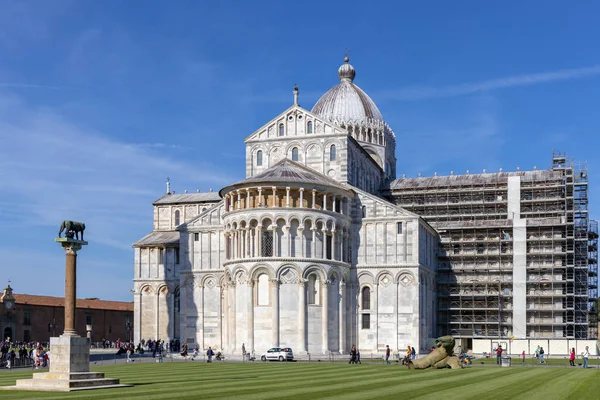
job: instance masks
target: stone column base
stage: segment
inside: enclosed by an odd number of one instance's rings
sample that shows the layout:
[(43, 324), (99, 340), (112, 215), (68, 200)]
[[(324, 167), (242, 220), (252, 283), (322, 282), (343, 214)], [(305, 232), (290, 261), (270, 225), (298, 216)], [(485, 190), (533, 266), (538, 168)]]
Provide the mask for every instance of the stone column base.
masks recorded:
[(46, 373), (35, 373), (32, 379), (16, 380), (16, 386), (0, 387), (4, 390), (29, 390), (52, 391), (69, 391), (132, 386), (120, 384), (120, 379), (103, 378), (105, 373), (89, 372), (89, 344), (88, 339), (77, 336), (64, 336), (50, 338), (50, 350), (49, 354), (50, 366), (50, 371)]

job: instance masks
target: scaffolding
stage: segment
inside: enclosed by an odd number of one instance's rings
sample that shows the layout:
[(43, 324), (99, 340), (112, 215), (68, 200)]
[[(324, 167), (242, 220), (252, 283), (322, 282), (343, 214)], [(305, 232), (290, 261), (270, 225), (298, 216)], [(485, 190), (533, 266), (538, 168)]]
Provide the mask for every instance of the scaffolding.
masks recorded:
[[(390, 196), (397, 205), (423, 216), (440, 234), (440, 251), (438, 269), (438, 329), (440, 334), (451, 334), (461, 338), (506, 338), (513, 334), (513, 311), (514, 228), (513, 219), (524, 219), (526, 224), (526, 262), (525, 317), (527, 338), (587, 338), (594, 334), (589, 332), (592, 298), (597, 298), (597, 263), (593, 269), (588, 263), (593, 257), (587, 253), (593, 246), (588, 240), (592, 231), (588, 226), (587, 165), (569, 162), (564, 153), (553, 153), (552, 166), (547, 170), (541, 170), (409, 178), (403, 178), (392, 182)], [(518, 176), (520, 184), (517, 211), (510, 215), (508, 180), (512, 176)]]
[(590, 221), (588, 236), (588, 280), (589, 296), (588, 301), (589, 323), (588, 338), (594, 339), (598, 339), (598, 256), (598, 221)]

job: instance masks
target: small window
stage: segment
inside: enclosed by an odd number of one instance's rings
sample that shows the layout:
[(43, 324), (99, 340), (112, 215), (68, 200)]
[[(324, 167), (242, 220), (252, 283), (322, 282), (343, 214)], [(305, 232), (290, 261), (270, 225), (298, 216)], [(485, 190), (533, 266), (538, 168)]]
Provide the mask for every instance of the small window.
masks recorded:
[(370, 314), (362, 314), (362, 329), (370, 329)]
[(397, 222), (397, 234), (402, 234), (402, 228), (403, 230), (402, 222)]
[(335, 145), (331, 145), (330, 150), (330, 161), (332, 161), (336, 160), (336, 147)]
[(298, 148), (296, 147), (295, 146), (292, 150), (292, 161), (298, 161)]
[(477, 254), (483, 254), (484, 252), (484, 247), (480, 245), (480, 246), (477, 247)]
[(454, 245), (453, 250), (453, 254), (460, 254), (460, 245)]
[(194, 240), (195, 242), (199, 241), (199, 233), (194, 233)]
[(92, 325), (92, 315), (90, 314), (86, 314), (86, 325)]
[(263, 154), (261, 150), (258, 150), (256, 154), (256, 165), (258, 166), (262, 166), (263, 162)]
[(308, 294), (307, 299), (309, 305), (319, 305), (320, 295), (320, 281), (316, 274), (311, 274), (308, 279)]
[(31, 310), (25, 310), (23, 316), (23, 325), (31, 325), (31, 314), (32, 314)]
[(263, 257), (272, 257), (273, 255), (273, 232), (271, 231), (265, 230), (267, 231), (263, 231), (261, 240), (262, 254)]
[(312, 134), (313, 132), (313, 125), (312, 121), (308, 121), (307, 124), (307, 134)]
[(282, 123), (280, 124), (279, 125), (279, 136), (284, 136), (285, 131), (284, 128), (284, 124)]
[(370, 308), (370, 288), (368, 287), (364, 287), (362, 290), (362, 299), (361, 303), (363, 311), (364, 310), (369, 310)]
[(164, 264), (164, 249), (160, 248), (162, 249), (159, 249), (159, 256), (158, 263), (160, 264)]
[(176, 226), (180, 225), (180, 212), (181, 211), (177, 210), (175, 212), (175, 224)]
[(326, 244), (325, 242), (326, 248), (326, 259), (331, 260), (332, 258), (332, 236), (330, 235), (326, 235)]
[(180, 250), (179, 248), (175, 248), (174, 253), (175, 251), (175, 264), (180, 264)]
[(367, 216), (367, 211), (366, 206), (362, 206), (362, 216), (363, 218)]

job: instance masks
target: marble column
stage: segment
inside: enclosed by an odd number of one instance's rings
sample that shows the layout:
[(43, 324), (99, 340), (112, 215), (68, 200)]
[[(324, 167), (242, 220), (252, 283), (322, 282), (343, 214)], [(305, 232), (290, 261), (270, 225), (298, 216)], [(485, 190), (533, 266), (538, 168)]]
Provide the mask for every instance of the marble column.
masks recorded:
[(225, 349), (229, 348), (229, 309), (228, 310), (229, 298), (228, 300), (229, 295), (228, 284), (224, 283), (220, 288), (220, 300), (219, 305), (221, 325), (221, 348)]
[(274, 225), (271, 227), (272, 231), (272, 257), (279, 257), (277, 245), (278, 241), (277, 227), (278, 226)]
[(272, 345), (278, 348), (279, 344), (279, 330), (280, 326), (279, 315), (279, 281), (276, 279), (270, 279), (271, 285), (271, 295), (272, 317)]
[(312, 209), (315, 209), (316, 207), (316, 191), (314, 188), (312, 191)]
[(287, 250), (287, 254), (283, 254), (283, 244), (281, 245), (282, 251), (281, 257), (291, 257), (291, 228), (289, 225), (285, 225), (282, 229), (285, 234), (286, 242), (287, 242), (286, 246)]
[(328, 308), (329, 302), (328, 293), (329, 281), (327, 280), (322, 283), (322, 345), (322, 349), (323, 353), (327, 353), (329, 350), (329, 346), (328, 339), (329, 341), (328, 328), (328, 313), (329, 309)]
[(290, 207), (290, 187), (286, 187), (286, 207)]
[(236, 321), (237, 317), (236, 312), (236, 282), (231, 282), (229, 286), (230, 289), (228, 303), (229, 301), (230, 317), (230, 323), (229, 327), (230, 339), (229, 343), (230, 349), (232, 353), (236, 350)]
[(327, 211), (327, 193), (325, 193), (327, 192), (323, 193), (323, 210), (326, 211)]
[(316, 258), (316, 234), (317, 228), (313, 227), (314, 228), (311, 228), (312, 233), (311, 252), (311, 258)]
[(263, 206), (265, 205), (262, 200), (262, 187), (258, 187), (258, 202), (257, 207), (259, 206)]
[(377, 350), (377, 344), (379, 339), (378, 324), (378, 282), (375, 282), (373, 286), (373, 303), (371, 309), (372, 310), (371, 317), (371, 329), (373, 333), (374, 331), (375, 337), (375, 346), (373, 350), (376, 352)]
[(276, 187), (272, 187), (273, 200), (272, 207), (277, 207), (277, 191)]
[(299, 208), (304, 208), (303, 199), (304, 188), (300, 188), (299, 190), (300, 192), (299, 197), (299, 201), (300, 203)]
[[(299, 227), (297, 229), (297, 234), (299, 238), (300, 236), (300, 252), (298, 252), (298, 248), (296, 248), (296, 256), (301, 256), (299, 257), (305, 258), (306, 257), (305, 250), (305, 238), (303, 233), (304, 229), (305, 228)], [(298, 246), (298, 243), (295, 244)]]
[(339, 286), (339, 294), (340, 298), (339, 305), (339, 350), (342, 355), (346, 352), (346, 328), (345, 330), (346, 322), (346, 285), (344, 281), (340, 281)]
[(241, 193), (238, 189), (237, 194), (237, 205), (236, 209), (241, 209)]
[(323, 227), (321, 230), (322, 235), (321, 236), (321, 251), (320, 258), (322, 259), (326, 259), (326, 255), (327, 239), (326, 241), (327, 234), (327, 230), (323, 223)]
[(331, 250), (331, 258), (332, 260), (336, 260), (336, 240), (337, 232), (334, 227), (331, 232), (332, 233)]
[(66, 252), (65, 288), (65, 299), (64, 304), (65, 320), (65, 324), (63, 336), (78, 336), (76, 330), (76, 269), (77, 251), (82, 248), (82, 244), (69, 243), (67, 242), (62, 244)]
[(250, 278), (248, 280), (249, 299), (248, 304), (248, 351), (252, 354), (254, 351), (254, 280)]
[(298, 342), (300, 347), (299, 350), (301, 352), (307, 352), (306, 339), (306, 280), (302, 278), (299, 278), (298, 283), (298, 296), (299, 300), (298, 305)]
[(245, 207), (246, 209), (250, 208), (250, 189), (246, 189), (246, 207)]

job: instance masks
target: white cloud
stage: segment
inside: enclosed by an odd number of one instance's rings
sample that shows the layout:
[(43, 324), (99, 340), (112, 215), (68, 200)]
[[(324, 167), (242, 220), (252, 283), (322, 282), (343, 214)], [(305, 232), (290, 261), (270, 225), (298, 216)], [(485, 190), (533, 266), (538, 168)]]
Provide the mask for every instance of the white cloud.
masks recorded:
[(388, 90), (377, 93), (375, 97), (381, 101), (386, 100), (407, 101), (420, 100), (432, 98), (452, 97), (464, 95), (481, 93), (499, 89), (515, 87), (535, 85), (545, 83), (577, 79), (600, 75), (600, 64), (596, 66), (530, 74), (526, 74), (506, 77), (484, 81), (437, 87), (420, 86), (410, 87), (394, 90)]

